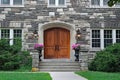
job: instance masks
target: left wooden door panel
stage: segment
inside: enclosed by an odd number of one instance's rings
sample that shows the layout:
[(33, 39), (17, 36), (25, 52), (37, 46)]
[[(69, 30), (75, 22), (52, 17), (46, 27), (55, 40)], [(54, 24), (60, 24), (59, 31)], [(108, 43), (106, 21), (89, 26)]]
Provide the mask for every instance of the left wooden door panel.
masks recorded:
[(46, 30), (44, 33), (44, 46), (45, 44), (44, 53), (45, 54), (44, 57), (45, 59), (50, 58), (54, 58), (58, 55), (55, 54), (55, 47), (56, 39), (55, 41), (56, 34), (55, 33), (55, 29), (53, 30)]

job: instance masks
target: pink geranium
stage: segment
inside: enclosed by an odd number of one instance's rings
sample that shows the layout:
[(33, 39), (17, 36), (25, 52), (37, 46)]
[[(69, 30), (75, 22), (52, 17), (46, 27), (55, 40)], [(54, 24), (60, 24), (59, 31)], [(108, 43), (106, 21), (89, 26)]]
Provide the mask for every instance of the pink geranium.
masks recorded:
[(42, 44), (41, 44), (36, 43), (34, 46), (34, 49), (42, 48), (41, 49), (45, 46)]
[(80, 49), (80, 44), (73, 44), (72, 47), (73, 50)]

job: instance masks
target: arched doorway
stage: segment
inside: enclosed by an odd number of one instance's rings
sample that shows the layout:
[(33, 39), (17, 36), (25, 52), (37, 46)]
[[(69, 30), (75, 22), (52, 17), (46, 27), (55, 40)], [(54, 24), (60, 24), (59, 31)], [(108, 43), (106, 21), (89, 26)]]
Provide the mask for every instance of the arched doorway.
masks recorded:
[(66, 59), (69, 59), (70, 57), (70, 31), (66, 29), (57, 27), (55, 28), (51, 28), (44, 31), (44, 46), (45, 44), (44, 51), (44, 58), (47, 59), (64, 59), (62, 58)]

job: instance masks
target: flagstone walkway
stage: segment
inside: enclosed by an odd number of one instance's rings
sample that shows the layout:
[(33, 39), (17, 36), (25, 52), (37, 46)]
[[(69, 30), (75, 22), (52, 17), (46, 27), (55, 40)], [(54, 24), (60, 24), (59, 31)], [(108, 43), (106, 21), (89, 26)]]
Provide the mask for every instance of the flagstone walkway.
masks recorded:
[(83, 77), (78, 75), (73, 72), (49, 72), (52, 78), (52, 80), (86, 80), (88, 79), (84, 78)]

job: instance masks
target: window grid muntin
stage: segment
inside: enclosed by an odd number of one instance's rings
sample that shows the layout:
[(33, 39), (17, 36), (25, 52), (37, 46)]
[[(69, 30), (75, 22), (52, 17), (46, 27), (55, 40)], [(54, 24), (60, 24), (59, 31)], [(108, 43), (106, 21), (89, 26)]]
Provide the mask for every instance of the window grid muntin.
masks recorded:
[[(93, 7), (106, 7), (109, 8), (107, 7), (112, 8), (108, 6), (107, 1), (110, 1), (108, 0), (90, 0), (91, 4), (90, 2), (92, 8)], [(116, 7), (120, 7), (120, 3), (116, 3), (113, 7), (113, 8)], [(96, 4), (94, 3), (98, 1), (98, 2), (100, 3)]]
[(61, 5), (65, 5), (65, 0), (58, 0), (58, 4)]
[(113, 41), (112, 36), (112, 30), (104, 30), (104, 47), (105, 47), (112, 44)]
[(13, 44), (15, 44), (18, 38), (19, 39), (21, 40), (22, 34), (22, 30), (20, 29), (14, 29), (14, 31), (13, 36), (14, 34)]
[(9, 36), (10, 38), (10, 30), (8, 29), (1, 29), (1, 39), (3, 39), (7, 40), (8, 44), (10, 43)]
[(91, 0), (91, 5), (100, 5), (100, 0)]
[(103, 5), (108, 5), (108, 1), (110, 0), (103, 0)]
[(120, 30), (116, 30), (116, 43), (120, 43)]
[(22, 0), (13, 0), (13, 4), (16, 5), (22, 5)]
[(92, 47), (100, 47), (100, 30), (92, 30)]
[(4, 39), (2, 38), (7, 38), (8, 39), (10, 35), (10, 30), (8, 29), (1, 29), (1, 38)]
[(49, 4), (51, 5), (55, 5), (56, 4), (56, 0), (49, 0)]
[(10, 4), (10, 0), (1, 0), (1, 4), (4, 5), (9, 5)]
[(15, 6), (17, 7), (18, 4), (18, 7), (23, 7), (24, 5), (24, 0), (18, 0), (18, 1), (23, 3), (15, 4), (14, 3), (15, 0), (9, 0), (9, 4), (4, 4), (3, 1), (5, 0), (0, 0), (0, 8), (1, 6), (8, 7), (6, 6), (10, 7)]

